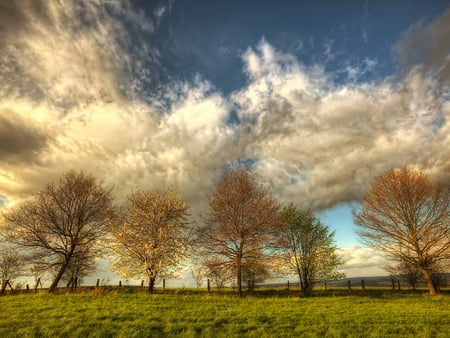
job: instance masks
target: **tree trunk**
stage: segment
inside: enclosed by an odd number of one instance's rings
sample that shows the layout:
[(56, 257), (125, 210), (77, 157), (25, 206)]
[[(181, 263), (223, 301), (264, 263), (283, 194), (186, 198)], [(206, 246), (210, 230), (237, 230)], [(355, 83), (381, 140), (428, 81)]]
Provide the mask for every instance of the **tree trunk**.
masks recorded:
[(306, 297), (312, 296), (313, 286), (311, 282), (306, 280), (303, 283), (304, 286), (303, 291), (303, 295)]
[(149, 284), (148, 291), (149, 293), (153, 293), (154, 291), (154, 286), (156, 278), (157, 277), (151, 276), (149, 279)]
[(237, 263), (237, 288), (238, 296), (241, 297), (242, 295), (242, 286), (241, 282), (242, 278), (242, 273), (241, 260), (242, 259), (238, 258)]
[(437, 291), (431, 277), (431, 272), (428, 270), (424, 269), (423, 272), (424, 278), (427, 284), (427, 285), (430, 295), (435, 296), (437, 295)]
[(55, 290), (66, 269), (68, 265), (68, 263), (63, 263), (65, 264), (62, 264), (57, 274), (53, 280), (51, 286), (50, 284), (49, 291), (51, 292)]

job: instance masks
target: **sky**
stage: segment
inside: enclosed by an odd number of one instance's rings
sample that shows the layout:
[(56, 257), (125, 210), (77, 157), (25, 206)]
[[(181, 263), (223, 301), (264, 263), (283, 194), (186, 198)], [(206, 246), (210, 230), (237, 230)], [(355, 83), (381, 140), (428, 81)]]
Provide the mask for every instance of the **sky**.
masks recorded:
[(174, 184), (190, 206), (193, 219), (203, 210), (222, 171), (232, 166), (246, 165), (282, 203), (293, 202), (302, 208), (311, 208), (336, 234), (336, 242), (347, 262), (344, 269), (349, 277), (385, 274), (379, 267), (385, 263), (382, 255), (363, 245), (356, 235), (351, 210), (359, 207), (373, 177), (391, 168), (406, 166), (421, 170), (436, 180), (450, 183), (450, 9), (448, 1), (261, 1), (226, 1), (26, 0), (20, 1), (0, 0), (0, 208), (9, 208), (27, 199), (45, 184), (71, 169), (86, 170), (113, 187), (118, 203), (123, 203), (133, 187), (154, 191)]

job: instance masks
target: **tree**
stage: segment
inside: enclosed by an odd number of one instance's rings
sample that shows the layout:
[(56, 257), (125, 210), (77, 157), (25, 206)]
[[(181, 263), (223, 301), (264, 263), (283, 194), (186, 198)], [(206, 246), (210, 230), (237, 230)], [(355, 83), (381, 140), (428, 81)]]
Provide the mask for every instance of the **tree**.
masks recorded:
[(337, 267), (341, 266), (344, 262), (337, 252), (337, 247), (334, 246), (334, 233), (309, 211), (304, 211), (298, 210), (296, 206), (292, 203), (282, 208), (280, 215), (281, 224), (276, 237), (277, 245), (281, 252), (281, 256), (290, 268), (295, 271), (299, 278), (302, 291), (305, 296), (311, 296), (314, 286), (317, 282), (343, 278), (343, 274), (336, 271)]
[(153, 292), (157, 279), (170, 276), (174, 270), (188, 254), (190, 229), (189, 225), (186, 220), (188, 205), (181, 199), (176, 190), (169, 188), (163, 193), (157, 192), (144, 192), (139, 190), (133, 191), (128, 198), (131, 203), (131, 207), (125, 213), (121, 213), (111, 224), (111, 230), (114, 240), (113, 251), (117, 258), (113, 266), (117, 272), (126, 277), (147, 277), (149, 281), (149, 292)]
[(363, 200), (362, 210), (354, 215), (355, 222), (360, 228), (359, 234), (369, 246), (384, 252), (392, 259), (399, 262), (404, 262), (417, 267), (421, 270), (431, 295), (436, 295), (437, 292), (432, 280), (432, 270), (444, 270), (449, 266), (450, 256), (450, 187), (442, 184), (431, 182), (430, 177), (418, 171), (403, 168), (398, 170), (390, 170), (380, 176), (375, 177), (368, 193)]
[(67, 282), (67, 287), (73, 288), (77, 288), (82, 282), (84, 278), (88, 276), (96, 270), (96, 262), (95, 257), (89, 256), (84, 257), (82, 256), (76, 259), (72, 260), (66, 270), (62, 278), (63, 281)]
[(6, 238), (11, 242), (26, 250), (26, 257), (28, 261), (46, 265), (51, 271), (54, 267), (57, 271), (50, 286), (50, 291), (55, 289), (71, 262), (89, 257), (95, 257), (98, 253), (98, 241), (108, 233), (107, 219), (112, 209), (112, 200), (111, 189), (106, 189), (94, 177), (83, 172), (68, 171), (60, 180), (58, 186), (53, 182), (46, 185), (43, 190), (14, 210), (3, 214), (6, 225)]
[(267, 249), (271, 231), (277, 222), (278, 203), (262, 185), (258, 185), (255, 176), (245, 169), (236, 169), (225, 172), (219, 181), (215, 191), (209, 202), (209, 207), (204, 218), (204, 225), (198, 229), (198, 237), (201, 248), (200, 249), (204, 256), (215, 258), (215, 263), (220, 265), (220, 269), (217, 265), (213, 271), (227, 270), (234, 273), (237, 282), (238, 294), (242, 295), (242, 287), (243, 267), (249, 267), (253, 265), (267, 263)]
[(228, 282), (232, 281), (233, 276), (231, 274), (231, 270), (227, 268), (226, 262), (216, 257), (212, 257), (205, 260), (203, 264), (206, 269), (206, 275), (213, 283), (216, 287), (219, 292), (223, 286)]
[(3, 247), (0, 251), (0, 276), (1, 282), (0, 287), (3, 292), (6, 283), (11, 283), (13, 279), (19, 276), (23, 273), (23, 260), (18, 252), (11, 248)]
[(191, 274), (196, 283), (197, 289), (199, 289), (203, 283), (204, 275), (205, 271), (203, 266), (199, 266), (195, 265), (197, 266), (192, 267)]

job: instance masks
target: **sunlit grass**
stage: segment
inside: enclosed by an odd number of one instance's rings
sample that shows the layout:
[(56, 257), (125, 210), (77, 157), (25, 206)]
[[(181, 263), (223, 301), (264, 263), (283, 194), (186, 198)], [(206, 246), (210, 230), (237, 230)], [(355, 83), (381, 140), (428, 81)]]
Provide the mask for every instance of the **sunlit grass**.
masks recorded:
[(302, 298), (293, 293), (266, 290), (241, 299), (228, 293), (220, 295), (210, 295), (188, 291), (152, 295), (142, 292), (114, 292), (97, 295), (94, 291), (75, 294), (36, 294), (4, 296), (0, 298), (0, 337), (116, 337), (146, 337), (171, 336), (194, 337), (282, 337), (291, 336), (314, 337), (318, 336), (337, 337), (377, 337), (384, 336), (447, 337), (450, 330), (450, 295), (445, 295), (432, 298), (421, 293), (413, 294), (376, 293), (363, 295), (330, 294), (311, 298)]

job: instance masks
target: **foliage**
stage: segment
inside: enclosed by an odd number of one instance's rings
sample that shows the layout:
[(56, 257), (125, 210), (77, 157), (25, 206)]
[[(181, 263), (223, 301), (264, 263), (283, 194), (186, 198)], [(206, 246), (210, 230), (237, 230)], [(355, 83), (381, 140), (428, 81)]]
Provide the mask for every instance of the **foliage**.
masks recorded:
[(242, 282), (243, 274), (246, 270), (249, 275), (256, 272), (266, 271), (262, 268), (269, 263), (266, 250), (272, 228), (277, 222), (277, 216), (278, 204), (268, 191), (262, 186), (258, 184), (255, 176), (245, 169), (240, 168), (225, 172), (218, 183), (215, 191), (209, 202), (209, 208), (202, 227), (198, 230), (198, 239), (202, 256), (214, 257), (216, 265), (222, 265), (221, 269), (235, 273), (236, 280), (239, 296), (242, 292)]
[(435, 295), (436, 289), (432, 281), (432, 270), (446, 270), (450, 263), (450, 187), (442, 184), (432, 183), (428, 176), (420, 172), (403, 168), (399, 170), (391, 170), (373, 180), (370, 190), (363, 200), (363, 208), (359, 213), (355, 213), (355, 223), (360, 226), (360, 234), (365, 240), (368, 245), (386, 253), (394, 260), (407, 263), (421, 269), (428, 286), (430, 294)]
[(330, 232), (329, 228), (321, 223), (310, 211), (304, 211), (298, 210), (296, 206), (292, 203), (282, 208), (280, 212), (281, 225), (276, 234), (276, 245), (279, 249), (282, 257), (291, 270), (295, 271), (299, 278), (303, 293), (306, 297), (312, 295), (313, 287), (317, 282), (343, 278), (343, 274), (335, 270), (344, 263), (341, 257), (337, 254), (337, 249), (334, 245), (334, 232)]
[(112, 250), (117, 258), (113, 266), (116, 271), (125, 277), (146, 277), (149, 281), (149, 291), (153, 293), (153, 288), (158, 278), (165, 278), (170, 276), (187, 255), (189, 246), (188, 237), (190, 229), (186, 220), (188, 206), (180, 197), (175, 189), (169, 188), (164, 193), (156, 192), (144, 192), (139, 190), (133, 191), (129, 197), (132, 206), (126, 212), (119, 214), (111, 223), (111, 230), (114, 240)]
[(119, 293), (102, 295), (76, 294), (59, 295), (49, 294), (6, 296), (0, 297), (0, 336), (7, 337), (182, 337), (359, 337), (447, 337), (450, 330), (450, 297), (446, 295), (432, 298), (419, 295), (390, 294), (386, 296), (337, 296), (306, 298), (255, 297), (249, 298), (238, 298), (230, 296), (211, 296), (176, 294)]
[(60, 180), (58, 185), (53, 182), (46, 185), (44, 189), (15, 209), (3, 214), (7, 229), (6, 238), (11, 242), (26, 250), (27, 259), (31, 262), (43, 265), (49, 269), (58, 269), (49, 288), (54, 289), (72, 262), (89, 257), (95, 257), (98, 253), (98, 240), (105, 236), (108, 231), (106, 219), (111, 214), (112, 206), (112, 197), (110, 189), (105, 189), (94, 177), (83, 172), (68, 171)]

